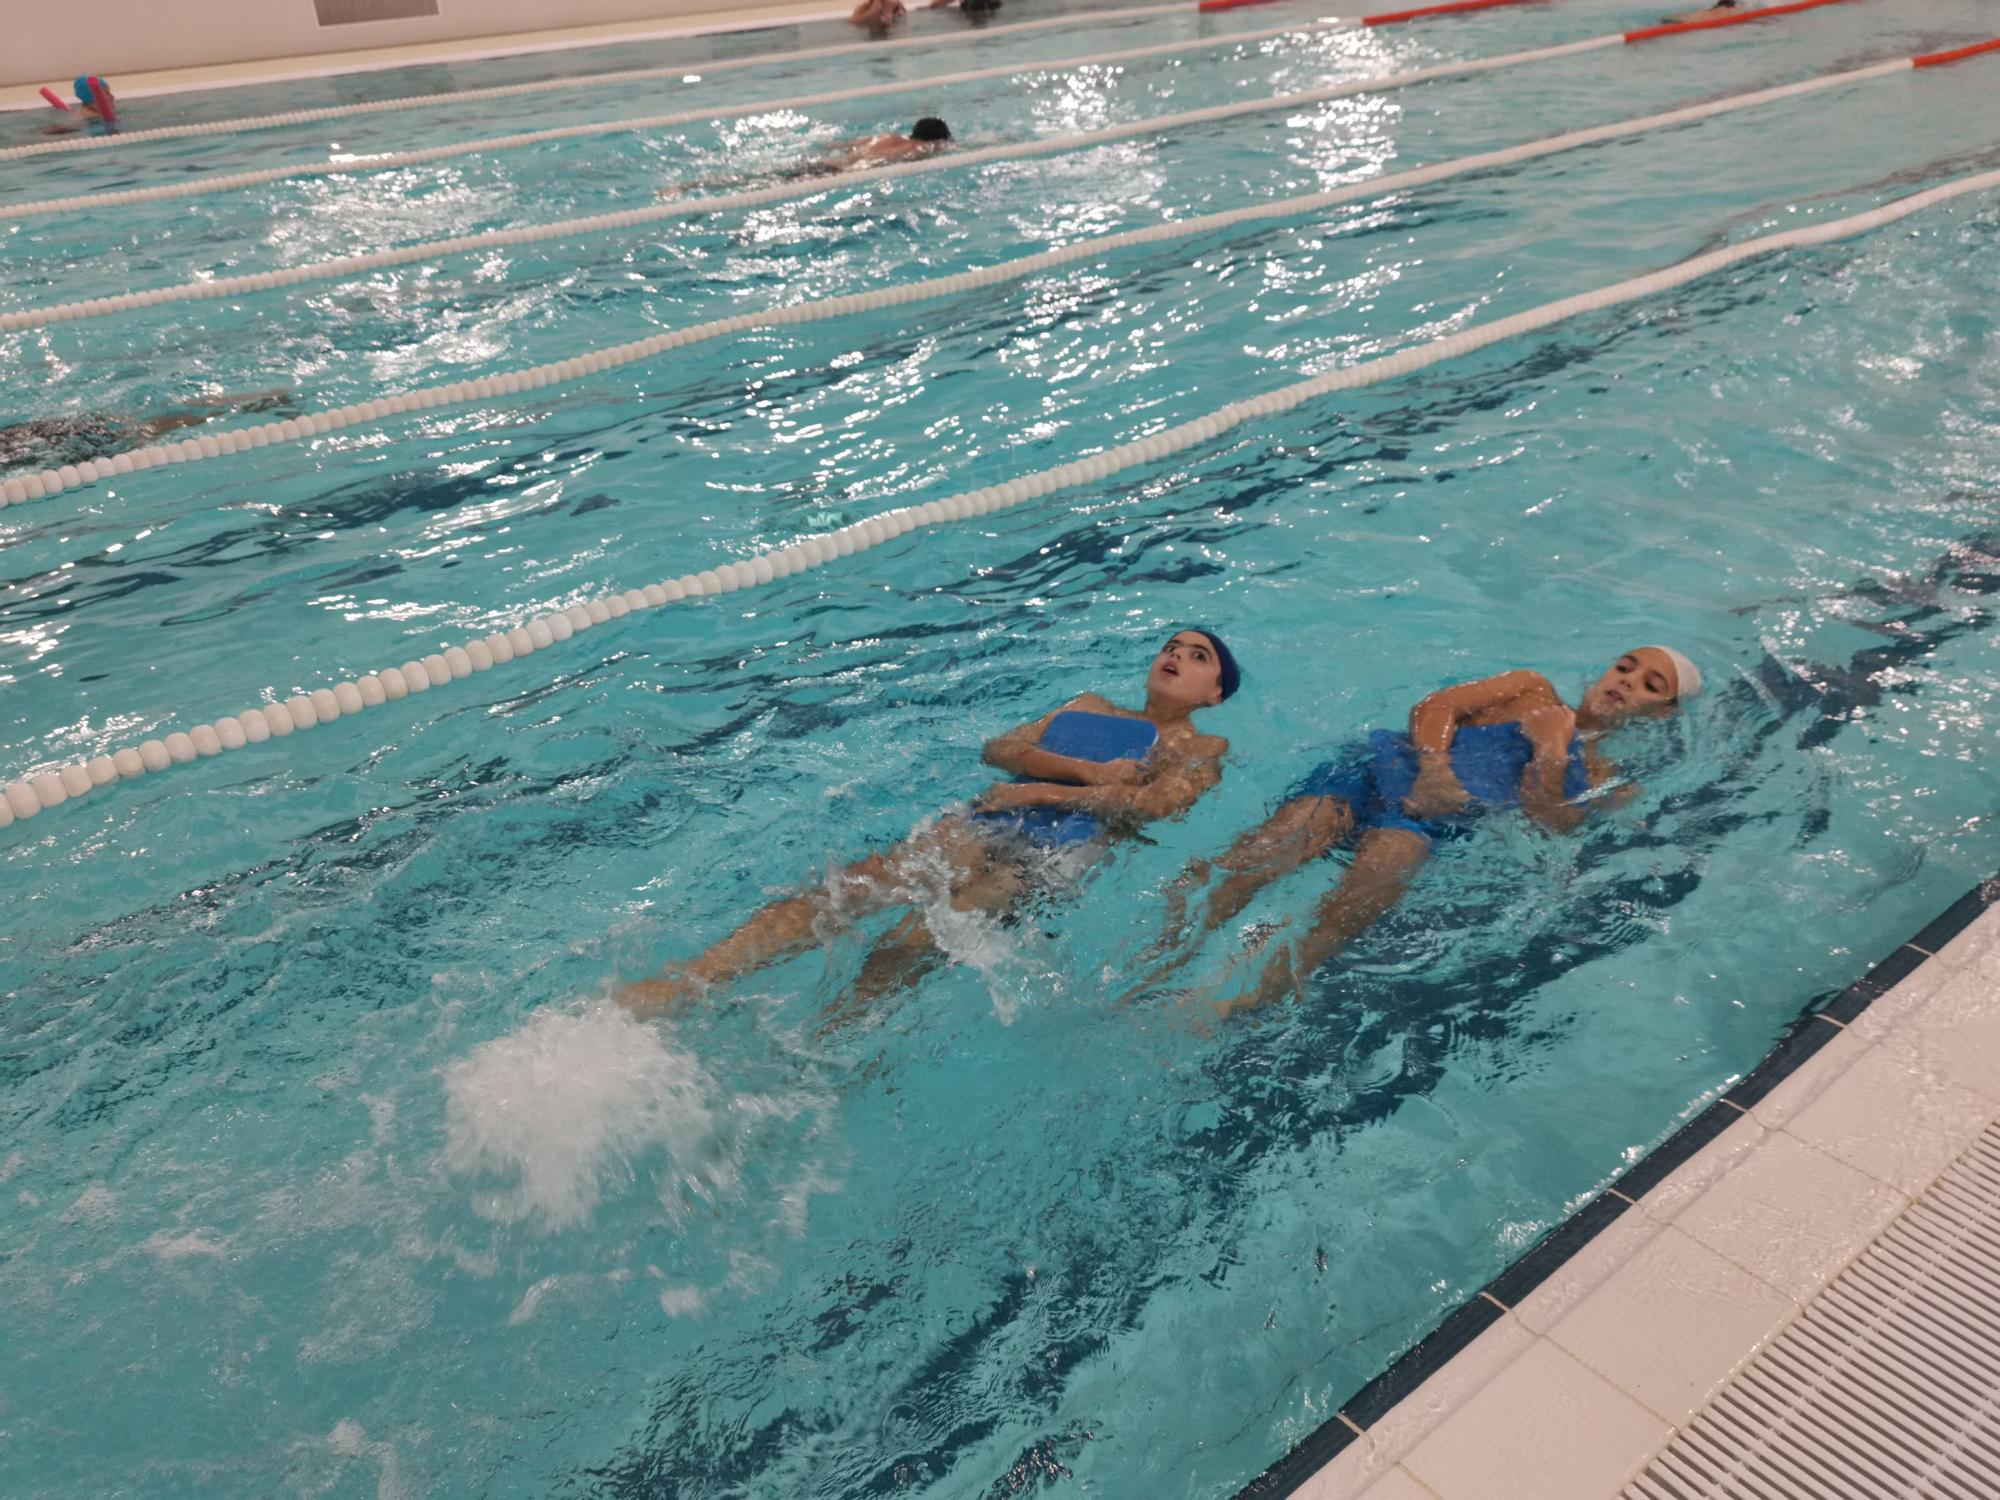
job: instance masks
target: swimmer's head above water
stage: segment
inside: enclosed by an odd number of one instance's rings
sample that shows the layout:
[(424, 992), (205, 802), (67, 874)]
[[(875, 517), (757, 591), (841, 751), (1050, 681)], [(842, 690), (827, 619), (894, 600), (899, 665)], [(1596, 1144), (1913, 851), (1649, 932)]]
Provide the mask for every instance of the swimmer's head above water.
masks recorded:
[(923, 117), (916, 121), (910, 132), (910, 138), (915, 142), (940, 144), (948, 142), (953, 138), (947, 123), (939, 117)]
[(1674, 648), (1650, 644), (1626, 652), (1584, 693), (1580, 714), (1602, 725), (1639, 715), (1656, 716), (1670, 713), (1700, 692), (1703, 678), (1692, 660)]
[(1188, 711), (1221, 703), (1236, 691), (1241, 682), (1241, 672), (1231, 652), (1218, 636), (1202, 628), (1179, 629), (1161, 648), (1153, 662), (1147, 681), (1148, 702)]

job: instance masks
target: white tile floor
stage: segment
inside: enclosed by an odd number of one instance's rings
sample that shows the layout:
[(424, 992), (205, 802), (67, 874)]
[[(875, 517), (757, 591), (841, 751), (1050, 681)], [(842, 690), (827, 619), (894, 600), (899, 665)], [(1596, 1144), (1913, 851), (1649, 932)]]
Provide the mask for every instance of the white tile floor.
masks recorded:
[(1309, 1500), (1611, 1500), (1709, 1400), (2000, 1115), (2000, 906), (1995, 906), (1866, 1012), (1694, 1158), (1680, 1167), (1296, 1492)]

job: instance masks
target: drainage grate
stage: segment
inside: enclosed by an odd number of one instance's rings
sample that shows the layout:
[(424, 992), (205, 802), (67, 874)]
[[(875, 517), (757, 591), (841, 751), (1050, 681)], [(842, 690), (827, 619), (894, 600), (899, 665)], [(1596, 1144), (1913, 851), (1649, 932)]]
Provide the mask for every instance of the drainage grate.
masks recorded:
[(321, 27), (343, 24), (435, 16), (439, 13), (437, 0), (314, 0), (318, 23)]
[(1645, 1472), (1622, 1492), (1621, 1500), (1989, 1500), (2000, 1495), (2000, 1123), (1995, 1124), (1681, 1431)]

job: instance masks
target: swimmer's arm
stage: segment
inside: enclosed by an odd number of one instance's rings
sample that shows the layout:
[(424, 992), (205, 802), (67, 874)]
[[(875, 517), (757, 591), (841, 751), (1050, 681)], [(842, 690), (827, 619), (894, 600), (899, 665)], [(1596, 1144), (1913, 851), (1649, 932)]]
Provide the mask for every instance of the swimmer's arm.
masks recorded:
[(1426, 760), (1447, 756), (1460, 724), (1519, 702), (1528, 708), (1559, 702), (1552, 685), (1538, 672), (1517, 670), (1439, 690), (1422, 699), (1410, 713), (1409, 741)]
[(1221, 780), (1221, 766), (1228, 749), (1227, 740), (1217, 736), (1197, 735), (1173, 758), (1163, 760), (1142, 784), (1087, 787), (1085, 807), (1130, 822), (1142, 822), (1177, 816), (1188, 810)]
[[(1226, 739), (1199, 735), (1181, 756), (1157, 768), (1141, 785), (1079, 786), (1038, 783), (998, 786), (983, 794), (976, 805), (985, 810), (1037, 806), (1065, 806), (1093, 812), (1128, 825), (1177, 815), (1191, 807), (1202, 794), (1220, 782), (1222, 758), (1228, 747)], [(1105, 767), (1089, 762), (1093, 770), (1102, 771)]]
[(1575, 713), (1558, 701), (1525, 712), (1518, 723), (1533, 747), (1533, 756), (1522, 773), (1518, 796), (1523, 810), (1534, 822), (1554, 832), (1572, 832), (1588, 816), (1588, 809), (1568, 799), (1565, 792), (1572, 743), (1575, 732)]
[[(981, 756), (985, 763), (1014, 776), (1037, 782), (1076, 782), (1082, 785), (1058, 790), (1082, 791), (1102, 780), (1130, 775), (1137, 761), (1101, 763), (1063, 755), (1040, 748), (1039, 741), (1052, 721), (1061, 713), (1071, 711), (1104, 712), (1114, 706), (1096, 694), (1085, 694), (1031, 723), (1019, 727), (986, 743)], [(1129, 768), (1120, 772), (1110, 769), (1122, 765)]]

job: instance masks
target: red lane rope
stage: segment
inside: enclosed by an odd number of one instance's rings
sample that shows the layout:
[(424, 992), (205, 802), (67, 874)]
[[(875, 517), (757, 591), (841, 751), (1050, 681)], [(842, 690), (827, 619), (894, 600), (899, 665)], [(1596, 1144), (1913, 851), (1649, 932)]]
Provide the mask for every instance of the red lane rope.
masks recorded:
[(1920, 68), (1944, 65), (1987, 52), (2000, 50), (2000, 37), (1951, 50), (1912, 57), (1912, 66)]
[(1364, 16), (1361, 23), (1366, 26), (1381, 26), (1429, 16), (1487, 9), (1501, 6), (1534, 2), (1532, 0), (1450, 0), (1450, 3), (1440, 3), (1407, 10)]
[(1738, 25), (1773, 17), (1800, 12), (1841, 1), (1837, 0), (1792, 0), (1792, 2), (1680, 22), (1669, 23), (1628, 32), (1624, 36), (1624, 41), (1629, 44), (1669, 35)]

